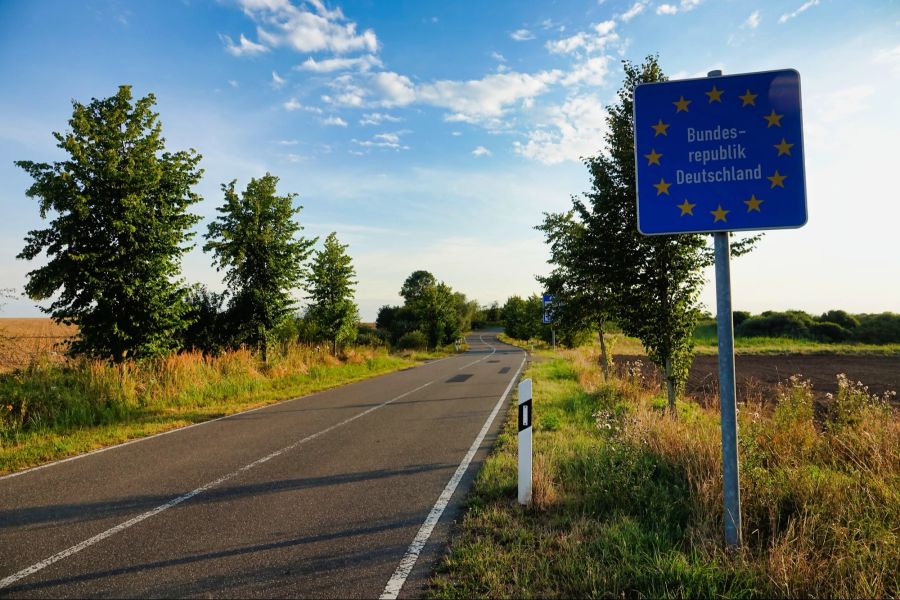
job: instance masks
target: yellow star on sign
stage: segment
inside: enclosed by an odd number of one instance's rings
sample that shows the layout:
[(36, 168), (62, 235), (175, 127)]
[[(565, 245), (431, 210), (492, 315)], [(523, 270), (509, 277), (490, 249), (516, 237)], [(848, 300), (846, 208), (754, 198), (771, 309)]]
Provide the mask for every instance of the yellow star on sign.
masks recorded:
[(773, 176), (766, 177), (771, 181), (772, 184), (770, 189), (774, 189), (775, 187), (779, 187), (784, 188), (784, 183), (783, 183), (787, 176), (780, 175), (777, 169)]
[(749, 200), (744, 201), (748, 208), (747, 211), (748, 213), (752, 211), (761, 212), (760, 206), (765, 200), (756, 199), (754, 193)]
[(686, 198), (683, 203), (677, 206), (682, 210), (680, 216), (689, 215), (693, 216), (693, 209), (697, 204), (691, 204)]
[(655, 131), (655, 137), (661, 135), (667, 135), (667, 128), (671, 125), (663, 123), (660, 118), (657, 124), (651, 126)]
[(755, 106), (755, 100), (759, 94), (752, 94), (748, 88), (744, 95), (737, 97), (742, 100), (742, 107), (750, 105)]
[(709, 98), (709, 103), (716, 102), (721, 103), (721, 96), (724, 91), (722, 90), (718, 90), (715, 84), (712, 89), (705, 93)]
[(785, 142), (787, 141), (783, 137), (781, 143), (773, 146), (778, 150), (778, 156), (785, 155), (791, 156), (790, 148), (795, 144)]
[(682, 95), (678, 101), (672, 103), (677, 107), (676, 113), (684, 111), (684, 112), (688, 112), (688, 107), (692, 100), (686, 100)]
[(775, 126), (781, 127), (780, 119), (785, 115), (781, 114), (781, 115), (775, 113), (774, 108), (769, 115), (764, 115), (763, 118), (768, 121), (767, 129), (774, 125)]
[(714, 223), (719, 221), (726, 222), (726, 216), (731, 210), (722, 210), (721, 204), (719, 204), (716, 211), (709, 211), (715, 218)]
[(655, 164), (661, 166), (660, 158), (664, 155), (656, 152), (655, 149), (652, 149), (650, 154), (645, 154), (644, 157), (648, 159), (648, 166)]
[(661, 178), (659, 183), (653, 185), (657, 190), (657, 196), (663, 194), (669, 195), (669, 187), (673, 184), (665, 182), (664, 178)]

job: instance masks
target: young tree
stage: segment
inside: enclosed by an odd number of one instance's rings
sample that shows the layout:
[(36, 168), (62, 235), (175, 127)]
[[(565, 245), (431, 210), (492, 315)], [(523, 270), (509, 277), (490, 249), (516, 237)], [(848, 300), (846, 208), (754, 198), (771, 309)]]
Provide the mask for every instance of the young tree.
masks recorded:
[(333, 231), (325, 240), (324, 248), (315, 254), (312, 262), (308, 290), (311, 303), (307, 315), (323, 338), (331, 342), (333, 353), (337, 354), (340, 347), (355, 340), (359, 321), (357, 306), (353, 300), (355, 281), (355, 273), (350, 256), (346, 252), (348, 245), (341, 245)]
[(606, 259), (606, 254), (593, 256), (590, 232), (584, 222), (575, 218), (573, 210), (565, 213), (545, 213), (543, 223), (535, 228), (543, 232), (550, 251), (549, 263), (555, 267), (548, 276), (538, 276), (538, 280), (554, 299), (551, 307), (554, 324), (564, 330), (575, 332), (587, 329), (598, 331), (601, 351), (599, 361), (605, 377), (609, 376), (611, 358), (606, 350), (605, 327), (610, 317), (612, 299), (608, 280), (601, 277), (597, 262)]
[(190, 228), (200, 219), (186, 210), (202, 198), (190, 190), (200, 179), (202, 171), (197, 166), (201, 157), (193, 150), (172, 153), (165, 151), (153, 93), (133, 103), (130, 86), (121, 86), (115, 96), (83, 104), (73, 101), (73, 115), (69, 123), (71, 132), (53, 134), (68, 159), (50, 164), (25, 161), (17, 162), (34, 180), (26, 195), (40, 200), (41, 218), (54, 214), (48, 228), (30, 231), (19, 258), (32, 260), (44, 252), (48, 258), (47, 264), (29, 273), (25, 291), (34, 300), (54, 299), (44, 310), (57, 322), (79, 326), (78, 338), (70, 345), (70, 351), (120, 361), (128, 357), (141, 357), (166, 353), (177, 347), (180, 332), (186, 327), (185, 289), (177, 282), (182, 254), (189, 250)]
[(231, 295), (229, 306), (229, 319), (236, 328), (238, 339), (245, 344), (255, 345), (260, 349), (263, 361), (267, 361), (269, 333), (290, 315), (295, 304), (290, 292), (300, 286), (306, 274), (304, 264), (312, 251), (311, 247), (318, 239), (307, 239), (298, 235), (302, 228), (295, 218), (303, 207), (293, 207), (294, 194), (276, 195), (278, 178), (268, 173), (260, 179), (252, 179), (240, 197), (235, 190), (236, 181), (221, 186), (225, 196), (225, 204), (217, 210), (221, 213), (208, 229), (204, 251), (213, 252), (216, 269), (225, 271), (224, 279)]
[[(650, 56), (641, 66), (624, 61), (625, 81), (618, 93), (618, 103), (608, 107), (606, 151), (584, 161), (592, 176), (592, 190), (581, 199), (574, 199), (575, 213), (585, 227), (583, 262), (595, 269), (598, 279), (606, 289), (604, 295), (615, 319), (625, 332), (640, 339), (652, 361), (664, 372), (670, 410), (674, 411), (677, 394), (686, 380), (692, 359), (693, 333), (700, 311), (698, 297), (703, 283), (702, 268), (712, 262), (711, 250), (702, 235), (642, 236), (637, 230), (633, 111), (634, 88), (640, 83), (666, 81), (656, 57)], [(733, 245), (734, 254), (739, 255), (751, 250), (757, 238), (749, 238)]]

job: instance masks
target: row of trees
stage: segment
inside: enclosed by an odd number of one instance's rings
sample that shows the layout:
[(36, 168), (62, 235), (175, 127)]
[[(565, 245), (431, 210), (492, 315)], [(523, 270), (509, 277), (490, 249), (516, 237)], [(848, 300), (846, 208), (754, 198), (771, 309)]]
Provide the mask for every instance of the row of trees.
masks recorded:
[[(639, 84), (666, 80), (656, 57), (650, 56), (641, 66), (624, 61), (625, 81), (618, 93), (618, 102), (608, 107), (606, 149), (598, 155), (584, 160), (592, 181), (591, 191), (572, 199), (572, 209), (566, 212), (546, 214), (543, 223), (536, 228), (543, 232), (550, 249), (552, 270), (548, 276), (538, 278), (548, 292), (554, 295), (553, 316), (560, 326), (573, 330), (591, 328), (599, 333), (602, 345), (605, 327), (613, 320), (623, 332), (641, 340), (650, 358), (663, 372), (666, 380), (670, 408), (674, 409), (676, 396), (686, 380), (693, 352), (693, 332), (700, 314), (698, 298), (703, 283), (702, 268), (712, 263), (711, 249), (703, 235), (643, 236), (637, 230), (633, 109), (634, 88)], [(732, 254), (739, 255), (752, 249), (757, 238), (750, 238), (732, 245)], [(608, 368), (606, 347), (601, 345), (601, 359), (604, 370)]]
[(28, 232), (20, 258), (31, 260), (45, 254), (48, 262), (29, 273), (25, 291), (34, 300), (52, 300), (46, 311), (56, 321), (79, 326), (79, 337), (70, 345), (70, 352), (116, 360), (164, 354), (185, 346), (207, 350), (244, 345), (258, 347), (266, 359), (270, 335), (297, 312), (293, 292), (304, 288), (308, 293), (307, 329), (315, 339), (329, 341), (335, 351), (355, 337), (359, 318), (353, 295), (355, 272), (345, 247), (332, 232), (317, 253), (312, 248), (318, 240), (302, 237), (294, 194), (278, 195), (278, 178), (270, 174), (252, 180), (239, 195), (235, 181), (222, 185), (225, 201), (205, 234), (204, 251), (210, 253), (228, 288), (224, 294), (213, 294), (201, 286), (187, 287), (179, 275), (182, 256), (191, 249), (192, 229), (201, 219), (188, 210), (202, 198), (191, 190), (201, 180), (200, 155), (194, 150), (167, 152), (152, 94), (133, 103), (130, 86), (121, 86), (115, 96), (84, 105), (74, 101), (69, 132), (53, 134), (67, 159), (51, 164), (28, 161), (17, 162), (34, 180), (26, 195), (39, 200), (41, 218), (52, 217), (46, 228)]

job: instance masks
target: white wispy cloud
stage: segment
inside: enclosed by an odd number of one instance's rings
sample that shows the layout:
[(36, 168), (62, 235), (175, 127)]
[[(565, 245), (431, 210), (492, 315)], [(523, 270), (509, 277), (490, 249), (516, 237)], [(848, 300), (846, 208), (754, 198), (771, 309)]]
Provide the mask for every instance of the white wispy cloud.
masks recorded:
[(415, 88), (412, 82), (408, 77), (392, 72), (387, 71), (376, 73), (372, 78), (372, 84), (375, 91), (381, 98), (381, 105), (386, 107), (403, 106), (412, 103), (416, 98), (416, 93)]
[(644, 11), (649, 3), (649, 0), (638, 0), (626, 11), (620, 15), (620, 19), (624, 22), (628, 22), (629, 21)]
[(609, 63), (610, 57), (605, 55), (591, 58), (577, 65), (561, 79), (561, 83), (566, 86), (583, 85), (599, 86), (605, 82), (605, 78), (609, 71)]
[(795, 11), (781, 15), (778, 20), (778, 24), (783, 24), (791, 19), (795, 18), (804, 12), (813, 7), (819, 5), (819, 0), (808, 0), (799, 7)]
[(241, 33), (237, 45), (233, 42), (232, 38), (227, 35), (219, 34), (219, 38), (223, 43), (227, 52), (237, 57), (258, 55), (269, 51), (269, 48), (264, 45), (254, 42), (248, 39)]
[(741, 27), (751, 29), (756, 29), (759, 25), (761, 21), (760, 11), (757, 10), (751, 13)]
[(661, 15), (672, 15), (681, 12), (689, 12), (701, 4), (702, 0), (682, 0), (677, 6), (673, 4), (662, 4), (656, 7), (656, 14)]
[(890, 48), (888, 48), (878, 51), (874, 56), (872, 60), (876, 65), (886, 65), (895, 73), (900, 73), (900, 45)]
[(592, 31), (586, 32), (579, 32), (566, 38), (548, 41), (545, 46), (551, 53), (566, 54), (577, 52), (586, 52), (590, 53), (603, 50), (610, 43), (617, 41), (619, 37), (615, 30), (616, 23), (612, 19), (592, 25)]
[(370, 125), (379, 125), (385, 122), (390, 122), (394, 123), (402, 121), (402, 118), (386, 113), (373, 112), (371, 113), (365, 113), (359, 121), (359, 124), (363, 126)]
[(343, 119), (339, 117), (335, 116), (331, 116), (326, 118), (322, 120), (322, 124), (328, 126), (332, 126), (347, 127), (348, 123)]
[(486, 156), (490, 156), (493, 154), (488, 149), (483, 146), (478, 145), (472, 152), (472, 155), (476, 157)]
[(283, 146), (292, 146), (296, 145), (300, 142), (299, 141), (295, 139), (289, 139), (285, 140), (278, 140), (276, 143)]
[(465, 81), (443, 80), (419, 86), (416, 94), (419, 100), (425, 103), (450, 110), (449, 121), (480, 122), (500, 118), (509, 107), (540, 95), (561, 78), (562, 72), (553, 70), (530, 74), (514, 72), (495, 73), (480, 79)]
[(402, 143), (401, 136), (404, 132), (387, 132), (374, 135), (370, 140), (362, 140), (352, 139), (353, 142), (360, 146), (370, 148), (379, 148), (397, 150), (408, 150), (410, 147)]
[(333, 58), (320, 60), (318, 61), (311, 57), (302, 63), (293, 67), (297, 70), (309, 71), (319, 73), (327, 73), (342, 70), (355, 69), (361, 71), (367, 71), (375, 67), (382, 67), (382, 61), (372, 54), (368, 54), (359, 57), (351, 58)]
[(276, 89), (280, 89), (286, 82), (286, 80), (280, 76), (279, 76), (277, 72), (273, 70), (272, 73), (272, 79), (271, 83), (272, 87)]
[(233, 88), (238, 88), (239, 86), (239, 82), (235, 80), (232, 79), (227, 81), (227, 83)]
[(549, 124), (527, 133), (528, 142), (514, 142), (514, 149), (518, 154), (545, 164), (556, 164), (566, 161), (578, 161), (581, 157), (595, 154), (602, 144), (607, 130), (606, 113), (599, 98), (593, 94), (568, 98), (561, 106), (553, 107), (548, 111)]
[(506, 62), (506, 59), (503, 54), (495, 51), (491, 53), (491, 57), (495, 60), (502, 63)]
[(292, 111), (301, 110), (308, 112), (319, 114), (323, 112), (321, 108), (313, 106), (309, 106), (301, 104), (296, 98), (292, 98), (282, 104), (283, 108), (288, 111)]
[(516, 30), (509, 34), (511, 38), (516, 41), (526, 41), (531, 40), (535, 38), (534, 34), (530, 30), (523, 28)]
[[(307, 0), (306, 4), (298, 5), (288, 0), (238, 0), (244, 12), (257, 23), (257, 34), (261, 42), (270, 46), (282, 46), (291, 48), (299, 52), (316, 52), (327, 51), (339, 54), (358, 51), (375, 52), (378, 46), (377, 38), (373, 30), (369, 29), (358, 33), (356, 23), (347, 20), (340, 9), (329, 10), (320, 0)], [(307, 6), (313, 7), (309, 11)]]

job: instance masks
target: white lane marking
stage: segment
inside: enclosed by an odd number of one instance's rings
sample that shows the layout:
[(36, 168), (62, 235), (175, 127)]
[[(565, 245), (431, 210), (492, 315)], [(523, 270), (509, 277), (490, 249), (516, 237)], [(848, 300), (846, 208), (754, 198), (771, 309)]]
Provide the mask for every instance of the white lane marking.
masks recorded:
[[(236, 417), (291, 401), (306, 399), (337, 389), (333, 387), (313, 393), (296, 397), (231, 414), (169, 430), (105, 447), (55, 461), (0, 476), (0, 480), (8, 479), (68, 462), (77, 460), (100, 453), (149, 440), (158, 437), (187, 430), (222, 420)], [(449, 356), (422, 364), (414, 368), (425, 367), (456, 357)], [(399, 371), (395, 371), (377, 377), (393, 374)], [(367, 380), (352, 383), (362, 383)]]
[(433, 380), (416, 388), (370, 408), (318, 432), (303, 438), (289, 445), (191, 491), (175, 498), (153, 509), (132, 518), (43, 560), (0, 580), (0, 590), (51, 565), (128, 528), (146, 519), (156, 515), (243, 473), (299, 446), (313, 440), (385, 406), (421, 390), (437, 381)]
[(492, 349), (491, 353), (479, 359), (465, 365), (464, 365), (456, 370), (461, 370), (478, 363), (488, 358), (493, 355), (496, 351), (496, 347), (492, 346), (486, 342), (484, 340), (482, 335), (478, 335), (481, 342), (488, 346)]
[(483, 440), (492, 423), (508, 395), (526, 362), (526, 356), (513, 376), (504, 392), (490, 414), (480, 432), (454, 474), (449, 481), (434, 505), (380, 596), (380, 600), (392, 600), (397, 598), (403, 586), (433, 530), (450, 501), (452, 496)]

